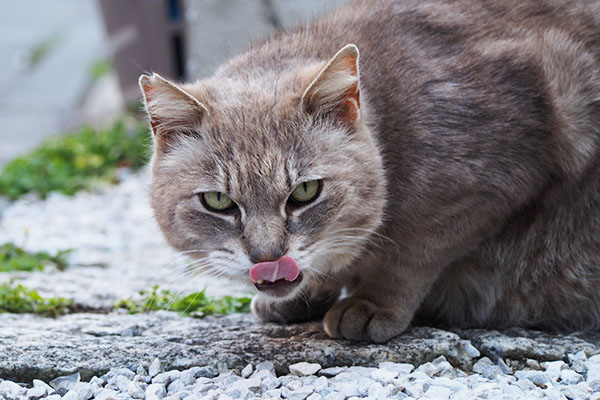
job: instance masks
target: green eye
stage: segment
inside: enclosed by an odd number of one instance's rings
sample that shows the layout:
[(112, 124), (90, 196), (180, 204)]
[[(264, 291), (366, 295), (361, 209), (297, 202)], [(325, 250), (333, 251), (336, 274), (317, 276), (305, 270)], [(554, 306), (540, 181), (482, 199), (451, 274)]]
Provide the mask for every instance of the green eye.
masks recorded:
[(225, 194), (221, 192), (207, 192), (202, 194), (202, 199), (204, 204), (209, 210), (218, 212), (227, 210), (234, 205), (233, 201)]
[(318, 180), (313, 180), (311, 181), (303, 182), (297, 186), (291, 194), (290, 199), (296, 203), (302, 204), (307, 203), (315, 199), (319, 195), (321, 187), (321, 182)]

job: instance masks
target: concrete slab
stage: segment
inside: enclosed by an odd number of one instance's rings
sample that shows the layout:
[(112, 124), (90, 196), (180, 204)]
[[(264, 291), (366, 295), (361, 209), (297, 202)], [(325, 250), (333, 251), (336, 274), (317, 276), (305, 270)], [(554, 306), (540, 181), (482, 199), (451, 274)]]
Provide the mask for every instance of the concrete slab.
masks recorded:
[[(429, 327), (414, 327), (385, 344), (373, 344), (330, 339), (324, 332), (320, 322), (285, 325), (258, 322), (253, 316), (244, 314), (198, 319), (182, 317), (174, 313), (162, 311), (148, 314), (126, 315), (73, 314), (51, 319), (28, 315), (0, 314), (0, 367), (0, 377), (27, 383), (34, 379), (50, 380), (58, 376), (79, 372), (85, 381), (94, 375), (99, 376), (116, 366), (134, 369), (140, 364), (146, 367), (157, 356), (166, 369), (186, 369), (196, 366), (208, 367), (216, 375), (217, 371), (236, 368), (241, 369), (250, 363), (256, 364), (262, 361), (271, 361), (279, 375), (287, 373), (289, 365), (302, 361), (317, 363), (326, 368), (341, 366), (377, 366), (381, 362), (407, 363), (418, 366), (431, 361), (442, 355), (454, 366), (468, 372), (481, 355), (494, 360), (499, 358), (522, 369), (530, 359), (540, 362), (566, 359), (566, 355), (582, 351), (588, 356), (600, 353), (600, 340), (599, 336), (555, 335), (535, 331), (521, 330), (493, 331), (467, 330), (456, 333)], [(474, 346), (481, 350), (480, 356), (472, 356), (465, 348)], [(496, 346), (491, 350), (486, 341), (493, 342)]]
[(190, 78), (201, 78), (209, 76), (223, 63), (243, 49), (252, 41), (273, 33), (279, 28), (289, 28), (308, 19), (313, 16), (319, 16), (348, 0), (333, 0), (325, 2), (317, 0), (292, 1), (288, 0), (188, 0), (186, 3), (188, 43), (188, 69)]
[(239, 51), (252, 40), (275, 31), (275, 30), (266, 13), (262, 1), (258, 0), (249, 1), (245, 0), (187, 0), (186, 5), (186, 18), (188, 38), (188, 70), (190, 79), (205, 77), (211, 75), (221, 64)]

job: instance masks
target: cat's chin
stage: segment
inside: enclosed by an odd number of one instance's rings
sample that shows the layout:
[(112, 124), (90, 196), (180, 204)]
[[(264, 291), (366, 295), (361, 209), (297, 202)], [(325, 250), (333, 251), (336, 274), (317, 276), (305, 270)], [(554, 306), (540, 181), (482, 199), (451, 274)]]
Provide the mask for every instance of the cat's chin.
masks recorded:
[(280, 279), (274, 282), (254, 283), (256, 289), (267, 295), (272, 297), (283, 298), (289, 296), (301, 283), (304, 277), (302, 272), (300, 271), (298, 277), (292, 281), (289, 281), (285, 279)]

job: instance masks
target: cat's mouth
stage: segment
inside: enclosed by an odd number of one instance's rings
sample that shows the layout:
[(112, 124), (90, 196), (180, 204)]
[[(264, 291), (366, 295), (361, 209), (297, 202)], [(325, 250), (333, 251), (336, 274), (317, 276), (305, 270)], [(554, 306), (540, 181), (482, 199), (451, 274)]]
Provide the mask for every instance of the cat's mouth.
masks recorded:
[(257, 289), (262, 292), (271, 296), (276, 297), (284, 297), (291, 293), (301, 282), (303, 279), (303, 275), (301, 271), (295, 280), (289, 281), (285, 278), (274, 281), (275, 282), (263, 281), (255, 282), (254, 284)]
[(291, 293), (303, 280), (303, 275), (296, 263), (290, 256), (284, 256), (277, 260), (261, 262), (253, 265), (249, 272), (249, 276), (257, 289), (266, 294), (275, 297), (284, 297)]

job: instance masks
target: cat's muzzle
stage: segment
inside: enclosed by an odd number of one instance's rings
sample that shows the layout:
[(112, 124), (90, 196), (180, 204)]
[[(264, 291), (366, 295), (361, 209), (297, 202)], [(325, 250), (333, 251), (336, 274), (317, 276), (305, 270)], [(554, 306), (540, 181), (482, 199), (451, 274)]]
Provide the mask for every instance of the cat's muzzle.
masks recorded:
[(274, 297), (284, 297), (291, 293), (301, 282), (303, 278), (303, 274), (299, 269), (294, 259), (288, 256), (284, 256), (276, 260), (259, 262), (253, 265), (249, 272), (250, 278), (258, 290)]

